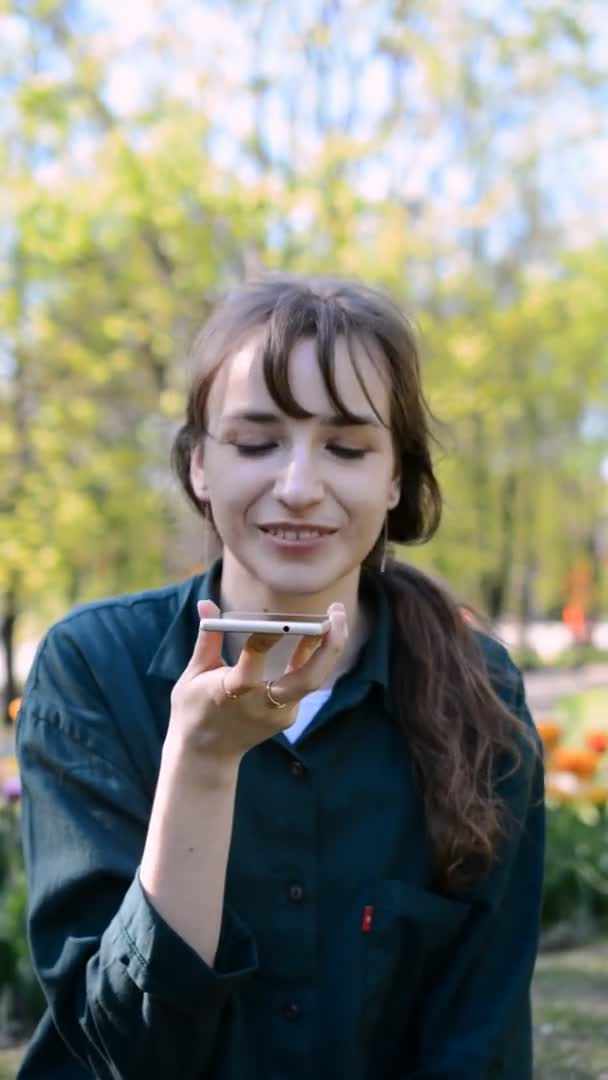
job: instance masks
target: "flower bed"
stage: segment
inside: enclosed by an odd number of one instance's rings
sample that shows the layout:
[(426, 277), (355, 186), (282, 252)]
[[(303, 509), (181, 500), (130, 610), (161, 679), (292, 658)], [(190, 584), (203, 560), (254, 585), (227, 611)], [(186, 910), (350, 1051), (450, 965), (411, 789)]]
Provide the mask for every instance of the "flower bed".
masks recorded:
[(556, 717), (536, 721), (545, 748), (547, 816), (547, 842), (543, 920), (545, 926), (569, 923), (579, 937), (585, 937), (608, 920), (608, 691), (593, 690), (564, 701)]

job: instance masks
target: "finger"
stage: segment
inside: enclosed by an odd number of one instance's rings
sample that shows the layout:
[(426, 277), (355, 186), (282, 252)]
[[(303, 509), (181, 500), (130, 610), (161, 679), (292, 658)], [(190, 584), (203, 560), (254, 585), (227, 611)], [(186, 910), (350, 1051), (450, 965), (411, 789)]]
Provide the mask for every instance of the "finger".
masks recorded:
[[(224, 664), (222, 657), (223, 633), (219, 631), (207, 631), (199, 630), (194, 645), (193, 653), (186, 669), (192, 675), (198, 674), (204, 671), (211, 670)], [(199, 619), (215, 617), (219, 617), (221, 610), (211, 600), (197, 601), (197, 608)]]
[(332, 604), (328, 610), (330, 628), (320, 644), (298, 669), (291, 670), (291, 663), (283, 675), (278, 679), (273, 681), (273, 694), (278, 700), (291, 702), (300, 699), (306, 693), (321, 686), (333, 672), (348, 640), (348, 624), (343, 604)]
[(260, 683), (264, 675), (264, 670), (266, 655), (283, 635), (257, 633), (250, 636), (246, 641), (242, 649), (236, 664), (230, 671), (225, 680), (225, 688), (234, 693), (244, 692)]
[[(330, 628), (317, 649), (313, 652), (296, 672), (288, 673), (288, 679), (290, 683), (299, 679), (304, 685), (305, 691), (319, 687), (331, 676), (346, 645), (348, 638), (348, 627), (346, 614), (342, 605), (332, 605), (329, 610), (330, 618)], [(286, 683), (287, 692), (291, 693), (291, 687)]]
[(322, 645), (323, 637), (309, 637), (307, 636), (300, 639), (290, 659), (286, 669), (286, 673), (297, 670), (302, 667), (316, 650)]

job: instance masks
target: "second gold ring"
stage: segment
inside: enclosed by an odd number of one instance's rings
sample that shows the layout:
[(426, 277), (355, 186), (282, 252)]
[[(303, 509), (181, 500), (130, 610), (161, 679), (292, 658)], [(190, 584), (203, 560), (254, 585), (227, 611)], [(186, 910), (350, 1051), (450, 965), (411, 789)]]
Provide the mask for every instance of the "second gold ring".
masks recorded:
[(269, 703), (272, 707), (277, 709), (281, 709), (285, 708), (287, 704), (286, 702), (282, 703), (275, 698), (272, 693), (272, 688), (273, 680), (269, 680), (266, 684), (266, 697)]

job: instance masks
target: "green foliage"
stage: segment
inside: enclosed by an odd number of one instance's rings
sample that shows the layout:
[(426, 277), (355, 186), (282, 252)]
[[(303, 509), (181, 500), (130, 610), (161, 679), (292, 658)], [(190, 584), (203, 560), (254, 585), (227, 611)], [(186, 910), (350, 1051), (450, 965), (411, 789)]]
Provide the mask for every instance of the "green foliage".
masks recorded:
[(10, 1023), (17, 1029), (29, 1029), (42, 1013), (44, 1006), (44, 996), (31, 966), (27, 938), (27, 900), (26, 881), (21, 851), (18, 813), (13, 805), (8, 804), (0, 808), (0, 999)]
[[(591, 605), (608, 608), (601, 539), (607, 508), (598, 466), (608, 444), (604, 425), (592, 439), (582, 434), (590, 412), (602, 420), (608, 407), (604, 310), (608, 281), (608, 248), (564, 235), (548, 217), (549, 193), (537, 185), (549, 170), (532, 121), (569, 79), (592, 111), (596, 61), (583, 17), (531, 7), (517, 32), (503, 33), (500, 3), (492, 19), (453, 7), (446, 49), (443, 5), (430, 3), (422, 20), (402, 4), (357, 3), (352, 22), (341, 5), (304, 4), (286, 30), (277, 0), (261, 5), (241, 0), (218, 5), (203, 44), (158, 4), (152, 26), (140, 39), (142, 101), (119, 109), (107, 96), (111, 62), (130, 57), (118, 30), (100, 31), (60, 3), (20, 5), (9, 1), (3, 8), (21, 44), (0, 50), (0, 70), (11, 99), (3, 124), (2, 285), (0, 299), (0, 586), (43, 623), (76, 600), (160, 583), (200, 562), (199, 539), (177, 509), (168, 469), (169, 445), (183, 406), (189, 342), (223, 288), (265, 268), (338, 272), (383, 285), (410, 309), (422, 333), (425, 384), (433, 408), (447, 423), (437, 465), (447, 498), (443, 527), (429, 546), (407, 555), (443, 576), (491, 615), (563, 607), (571, 565), (585, 553), (595, 569)], [(367, 71), (383, 66), (391, 89), (370, 113), (355, 93), (349, 105), (330, 107), (335, 72), (354, 88)], [(521, 101), (517, 149), (506, 153), (501, 134), (505, 100)], [(416, 147), (444, 146), (430, 176), (404, 143), (405, 133)], [(473, 195), (445, 197), (451, 168), (459, 169)], [(233, 130), (217, 100), (247, 105)], [(211, 44), (223, 25), (235, 47), (230, 59)], [(267, 26), (274, 25), (283, 66), (272, 61)], [(235, 59), (242, 35), (253, 47), (251, 64)], [(358, 21), (365, 30), (365, 47), (350, 49)], [(494, 232), (505, 238), (501, 255), (491, 255)], [(274, 131), (273, 108), (283, 115), (284, 136)], [(158, 84), (151, 73), (160, 69), (178, 74)], [(553, 139), (568, 148), (568, 131), (558, 127)], [(451, 143), (446, 116), (463, 137)], [(182, 75), (192, 79), (191, 93), (178, 89)]]
[(582, 645), (572, 647), (566, 650), (553, 662), (552, 666), (569, 667), (576, 667), (589, 664), (603, 664), (608, 663), (608, 650), (597, 647), (593, 645), (581, 644)]
[(519, 668), (525, 671), (530, 671), (552, 669), (574, 668), (589, 664), (600, 664), (608, 663), (608, 650), (602, 649), (592, 645), (581, 644), (564, 650), (556, 656), (549, 659), (541, 657), (531, 645), (523, 649), (519, 648), (510, 648), (510, 655)]
[[(569, 746), (582, 746), (585, 741), (585, 733), (591, 731), (608, 731), (608, 686), (595, 686), (561, 698), (555, 710), (556, 719), (564, 724), (565, 736), (561, 741)], [(608, 767), (608, 760), (604, 767)]]
[(516, 665), (523, 671), (533, 671), (540, 670), (547, 665), (533, 647), (527, 646), (524, 648), (511, 648), (509, 651), (512, 658)]
[(547, 848), (545, 870), (545, 886), (543, 910), (543, 924), (547, 927), (557, 923), (568, 923), (587, 933), (597, 924), (608, 920), (608, 814), (605, 806), (581, 806), (566, 803), (550, 807), (547, 814)]

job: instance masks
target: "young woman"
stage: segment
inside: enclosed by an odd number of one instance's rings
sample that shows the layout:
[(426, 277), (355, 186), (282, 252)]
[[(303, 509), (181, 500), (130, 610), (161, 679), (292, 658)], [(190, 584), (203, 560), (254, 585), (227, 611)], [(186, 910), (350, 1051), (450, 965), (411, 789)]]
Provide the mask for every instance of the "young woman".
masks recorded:
[[(222, 555), (206, 573), (176, 586), (85, 605), (50, 630), (40, 648), (27, 685), (18, 730), (32, 953), (49, 1004), (19, 1074), (23, 1080), (143, 1080), (440, 1080), (524, 1080), (532, 1076), (529, 989), (538, 939), (543, 853), (542, 767), (519, 673), (500, 644), (472, 627), (452, 598), (425, 575), (386, 556), (387, 539), (409, 544), (427, 539), (439, 525), (441, 497), (431, 463), (429, 425), (414, 337), (404, 316), (384, 294), (350, 282), (279, 277), (238, 289), (219, 307), (194, 344), (194, 381), (173, 454), (188, 497), (221, 539)], [(322, 639), (250, 638), (199, 630), (201, 619), (234, 609), (325, 616)]]

